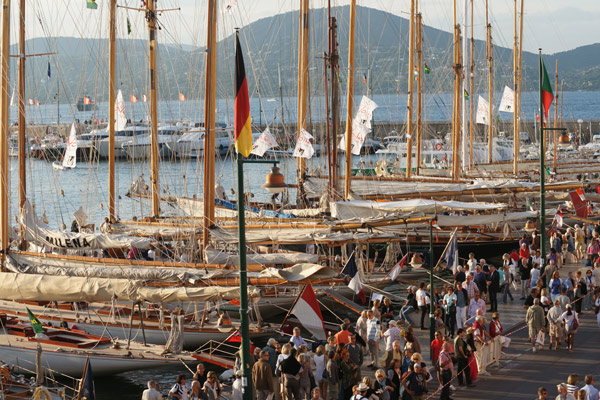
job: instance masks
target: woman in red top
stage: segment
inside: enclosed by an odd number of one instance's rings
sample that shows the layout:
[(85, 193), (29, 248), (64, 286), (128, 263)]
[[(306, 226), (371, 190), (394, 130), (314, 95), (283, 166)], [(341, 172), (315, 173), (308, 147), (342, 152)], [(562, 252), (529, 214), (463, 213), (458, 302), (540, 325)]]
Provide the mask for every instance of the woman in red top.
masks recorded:
[(500, 340), (502, 354), (504, 354), (504, 348), (508, 347), (510, 343), (510, 338), (502, 336), (503, 328), (501, 324), (499, 319), (500, 315), (496, 312), (492, 314), (492, 321), (490, 322), (489, 331), (491, 338), (498, 336), (500, 336), (499, 340)]
[(435, 331), (435, 339), (431, 343), (432, 359), (432, 363), (437, 373), (437, 378), (441, 385), (442, 380), (439, 369), (439, 366), (436, 361), (439, 359), (439, 354), (442, 348), (444, 342), (443, 337), (440, 331)]
[(528, 247), (526, 243), (523, 243), (520, 248), (519, 253), (520, 257), (523, 258), (529, 259), (530, 255), (530, 252)]

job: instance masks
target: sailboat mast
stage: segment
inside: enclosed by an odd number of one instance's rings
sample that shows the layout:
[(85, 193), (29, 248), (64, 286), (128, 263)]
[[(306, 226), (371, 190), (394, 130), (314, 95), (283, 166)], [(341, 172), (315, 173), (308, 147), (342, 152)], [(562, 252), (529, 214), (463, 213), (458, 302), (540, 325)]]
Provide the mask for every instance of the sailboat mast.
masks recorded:
[(156, 59), (156, 48), (157, 44), (156, 35), (156, 17), (155, 4), (156, 0), (148, 0), (146, 17), (148, 22), (149, 40), (150, 85), (150, 102), (151, 124), (151, 175), (152, 197), (152, 215), (157, 217), (160, 213), (159, 180), (158, 149), (158, 123), (157, 82)]
[(422, 23), (422, 15), (419, 11), (416, 16), (416, 45), (417, 63), (419, 74), (417, 84), (417, 112), (416, 135), (416, 174), (419, 175), (422, 159), (423, 123), (422, 125), (423, 85), (423, 81), (425, 74), (423, 62), (422, 45), (422, 32), (423, 28)]
[[(4, 262), (9, 245), (9, 220), (8, 216), (9, 188), (8, 182), (9, 172), (8, 156), (9, 138), (9, 66), (10, 44), (10, 0), (3, 0), (2, 21), (1, 57), (0, 96), (0, 226), (1, 244), (0, 253), (1, 261)], [(4, 265), (0, 266), (4, 271)]]
[(281, 78), (281, 73), (280, 64), (278, 64), (278, 75), (279, 93), (280, 97), (281, 117), (281, 123), (283, 127), (285, 125), (284, 112), (283, 94)]
[(488, 119), (489, 123), (488, 128), (488, 163), (493, 163), (493, 91), (493, 65), (492, 42), (492, 28), (489, 22), (489, 15), (488, 0), (486, 0), (486, 18), (487, 40), (487, 49), (488, 71), (488, 79), (489, 111)]
[(414, 75), (414, 61), (415, 39), (415, 34), (414, 30), (415, 24), (415, 0), (411, 0), (409, 26), (409, 39), (408, 72), (408, 89), (407, 112), (407, 127), (406, 166), (406, 178), (410, 178), (412, 171), (412, 155), (413, 141), (412, 137), (413, 133), (413, 97)]
[[(19, 214), (23, 213), (23, 209), (26, 199), (26, 151), (27, 145), (25, 127), (26, 129), (25, 116), (25, 52), (25, 0), (19, 0), (19, 7), (20, 11), (19, 20), (19, 47), (18, 70), (18, 90), (19, 94), (18, 101), (18, 153), (19, 175)], [(22, 248), (25, 243), (23, 236), (23, 229), (21, 226), (21, 240)]]
[(519, 117), (519, 104), (518, 81), (519, 72), (518, 47), (517, 24), (517, 0), (514, 0), (514, 36), (513, 59), (514, 89), (514, 97), (513, 130), (513, 173), (516, 177), (518, 174), (518, 162), (520, 142), (519, 123), (518, 125)]
[(346, 159), (345, 168), (345, 199), (349, 199), (351, 187), (351, 169), (352, 155), (351, 151), (352, 147), (352, 130), (353, 108), (354, 71), (355, 34), (356, 6), (356, 0), (351, 0), (350, 7), (349, 47), (348, 54), (348, 69), (347, 92), (346, 128), (346, 144), (345, 155)]
[(453, 131), (452, 178), (455, 182), (459, 180), (460, 170), (460, 154), (461, 132), (460, 126), (461, 122), (460, 116), (461, 104), (462, 73), (461, 56), (461, 31), (460, 26), (457, 22), (456, 4), (456, 0), (454, 0), (453, 5), (454, 39), (454, 62), (453, 66), (454, 72), (454, 87), (453, 120)]
[(470, 87), (470, 111), (469, 134), (469, 143), (470, 141), (469, 150), (469, 163), (470, 169), (473, 169), (474, 163), (474, 151), (473, 147), (474, 139), (474, 82), (475, 71), (474, 54), (475, 49), (474, 32), (474, 9), (473, 0), (470, 0), (470, 25), (471, 30), (470, 35), (470, 71), (469, 75)]
[(207, 53), (205, 71), (205, 85), (204, 128), (205, 132), (204, 139), (204, 155), (203, 164), (204, 168), (203, 207), (203, 251), (208, 246), (210, 238), (209, 235), (209, 227), (215, 222), (215, 194), (214, 190), (215, 186), (214, 182), (215, 144), (215, 129), (216, 95), (215, 87), (216, 75), (216, 37), (217, 9), (216, 0), (209, 0), (207, 18), (208, 18), (207, 31)]
[(463, 169), (465, 171), (468, 163), (467, 156), (467, 126), (468, 122), (467, 115), (467, 102), (466, 93), (467, 81), (469, 78), (466, 73), (467, 57), (467, 28), (468, 0), (464, 0), (463, 25), (463, 36), (461, 39), (462, 50), (461, 65), (463, 76), (461, 88), (462, 95), (461, 100), (462, 118), (462, 150), (461, 148), (462, 164)]
[(116, 14), (117, 0), (110, 0), (109, 45), (109, 118), (108, 126), (109, 132), (109, 157), (108, 161), (109, 167), (109, 218), (112, 222), (116, 221), (116, 206), (115, 202), (116, 197), (115, 186), (115, 102), (116, 96), (115, 92), (116, 76), (116, 57), (115, 53), (116, 43)]
[[(555, 75), (555, 86), (557, 94), (556, 93), (556, 98), (554, 102), (554, 128), (558, 128), (558, 95), (559, 97), (558, 90), (558, 59), (556, 60)], [(557, 151), (558, 147), (557, 138), (557, 130), (554, 130), (553, 143), (554, 143), (553, 168), (556, 173), (557, 169), (557, 155), (558, 155)]]
[(339, 115), (339, 59), (337, 43), (337, 25), (336, 18), (331, 16), (330, 0), (328, 3), (329, 23), (329, 62), (331, 70), (331, 135), (333, 142), (331, 150), (332, 162), (331, 160), (332, 180), (332, 196), (329, 201), (337, 200), (339, 184), (338, 179), (339, 174), (338, 167), (338, 149)]
[[(308, 24), (309, 0), (301, 0), (299, 28), (299, 53), (298, 86), (298, 106), (297, 137), (300, 138), (302, 130), (306, 129), (307, 96), (308, 70), (308, 53), (309, 35)], [(306, 171), (306, 159), (302, 157), (297, 157), (298, 202), (298, 206), (302, 207), (305, 201), (303, 185)]]

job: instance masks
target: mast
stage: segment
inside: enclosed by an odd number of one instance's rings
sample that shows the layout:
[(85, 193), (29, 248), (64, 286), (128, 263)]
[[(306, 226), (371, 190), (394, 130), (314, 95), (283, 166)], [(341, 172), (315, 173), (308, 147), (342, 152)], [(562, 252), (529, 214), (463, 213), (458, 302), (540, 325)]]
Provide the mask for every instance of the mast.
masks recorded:
[(349, 47), (348, 54), (348, 71), (347, 94), (346, 127), (346, 148), (345, 155), (346, 159), (345, 168), (345, 199), (349, 198), (351, 187), (351, 169), (352, 155), (351, 151), (352, 145), (352, 128), (353, 106), (354, 73), (354, 57), (355, 45), (354, 41), (355, 35), (356, 5), (356, 0), (351, 0), (350, 7)]
[(518, 174), (518, 160), (520, 143), (519, 122), (519, 108), (518, 106), (520, 101), (518, 92), (519, 72), (518, 42), (517, 29), (517, 0), (514, 0), (514, 36), (513, 59), (514, 89), (514, 98), (513, 129), (513, 173), (516, 177)]
[[(469, 165), (470, 169), (473, 169), (474, 163), (474, 151), (473, 147), (474, 139), (474, 82), (475, 69), (474, 54), (475, 49), (474, 32), (474, 9), (473, 0), (470, 0), (470, 15), (471, 21), (470, 48), (470, 71), (469, 75), (470, 85), (470, 111), (469, 134), (469, 143), (470, 141), (469, 150)], [(489, 108), (491, 109), (491, 105)]]
[(464, 0), (463, 27), (462, 48), (461, 67), (464, 78), (461, 81), (461, 89), (462, 95), (461, 99), (462, 117), (462, 150), (461, 148), (462, 166), (463, 170), (466, 170), (467, 164), (467, 126), (468, 122), (467, 117), (467, 100), (465, 95), (466, 91), (467, 81), (469, 78), (466, 73), (467, 57), (467, 28), (468, 0)]
[(460, 127), (461, 121), (460, 117), (461, 103), (461, 95), (460, 91), (462, 87), (462, 71), (460, 45), (461, 37), (460, 25), (457, 24), (456, 7), (456, 0), (453, 1), (454, 42), (454, 62), (453, 66), (455, 77), (454, 75), (453, 116), (453, 129), (452, 180), (456, 182), (459, 180), (460, 170), (460, 152), (461, 132)]
[(208, 18), (207, 29), (207, 52), (205, 72), (205, 84), (204, 127), (205, 131), (204, 140), (204, 156), (203, 163), (204, 169), (203, 208), (203, 229), (202, 233), (203, 241), (203, 252), (209, 243), (209, 230), (215, 219), (214, 165), (215, 159), (215, 131), (216, 93), (215, 89), (216, 73), (216, 36), (217, 10), (216, 0), (209, 0), (207, 18)]
[(9, 140), (9, 65), (10, 43), (10, 0), (3, 0), (2, 21), (2, 33), (0, 91), (0, 230), (1, 242), (0, 255), (2, 263), (1, 269), (5, 270), (3, 265), (9, 245), (9, 220), (8, 216), (9, 190), (8, 180), (9, 174), (8, 154)]
[(338, 147), (339, 117), (339, 59), (337, 37), (337, 25), (336, 18), (331, 16), (331, 6), (329, 0), (328, 4), (329, 24), (329, 62), (331, 70), (331, 136), (333, 141), (333, 145), (330, 151), (332, 158), (331, 162), (332, 180), (332, 197), (330, 201), (338, 198), (338, 191), (339, 185), (338, 178), (339, 174), (338, 167)]
[(559, 97), (558, 90), (558, 59), (556, 59), (555, 76), (555, 86), (557, 92), (556, 99), (554, 103), (554, 122), (553, 124), (555, 129), (553, 133), (554, 152), (553, 159), (553, 168), (556, 173), (557, 170), (557, 154), (558, 156), (557, 149), (558, 144), (557, 141), (557, 132), (556, 128), (558, 128), (558, 95)]
[(284, 114), (284, 110), (283, 95), (281, 79), (281, 73), (280, 64), (278, 64), (278, 75), (279, 93), (280, 97), (281, 117), (281, 122), (282, 126), (285, 125)]
[[(302, 130), (306, 128), (306, 123), (308, 80), (308, 55), (309, 35), (308, 24), (309, 0), (301, 0), (299, 28), (299, 54), (298, 77), (298, 106), (297, 137), (300, 138)], [(304, 196), (303, 184), (306, 171), (306, 160), (302, 157), (297, 157), (298, 185), (298, 206), (302, 207), (305, 201)]]
[(489, 22), (489, 15), (488, 0), (486, 0), (486, 18), (487, 40), (487, 47), (488, 73), (489, 114), (488, 117), (489, 122), (488, 129), (488, 163), (493, 163), (493, 91), (493, 64), (492, 41), (492, 28)]
[(146, 18), (148, 23), (149, 39), (150, 84), (150, 101), (151, 123), (151, 175), (152, 197), (152, 216), (158, 216), (160, 212), (159, 181), (158, 148), (158, 136), (157, 132), (158, 126), (157, 84), (156, 55), (156, 48), (157, 44), (156, 35), (156, 17), (155, 4), (156, 0), (147, 0), (147, 7)]
[[(327, 148), (328, 170), (328, 191), (329, 199), (332, 199), (334, 190), (333, 186), (332, 171), (332, 145), (330, 128), (329, 117), (329, 104), (328, 81), (327, 71), (328, 67), (327, 63), (328, 59), (328, 56), (326, 52), (324, 52), (323, 59), (323, 71), (325, 103), (325, 121), (326, 143)], [(335, 147), (335, 140), (334, 142), (333, 142)]]
[(419, 71), (417, 86), (417, 114), (416, 137), (416, 174), (419, 175), (422, 158), (422, 146), (423, 126), (422, 122), (423, 88), (423, 80), (425, 76), (425, 72), (423, 66), (422, 41), (422, 15), (419, 11), (416, 16), (416, 42), (417, 64)]
[[(25, 124), (25, 58), (25, 0), (19, 0), (19, 7), (20, 11), (19, 20), (19, 47), (18, 70), (18, 152), (19, 174), (19, 216), (23, 212), (23, 208), (26, 200), (26, 150), (27, 144), (26, 139)], [(23, 233), (23, 227), (21, 226), (21, 246), (25, 251), (25, 242)]]
[(116, 197), (115, 188), (115, 100), (116, 96), (115, 92), (116, 74), (116, 58), (115, 54), (116, 42), (116, 14), (117, 0), (110, 0), (109, 47), (109, 122), (108, 126), (109, 130), (109, 212), (109, 218), (111, 222), (116, 222), (116, 208), (115, 201)]
[(414, 61), (415, 39), (415, 34), (414, 30), (415, 26), (415, 0), (411, 0), (410, 10), (409, 31), (409, 38), (408, 83), (407, 117), (407, 136), (406, 159), (406, 177), (410, 178), (412, 170), (412, 154), (413, 142), (412, 138), (413, 132), (413, 94), (414, 72)]

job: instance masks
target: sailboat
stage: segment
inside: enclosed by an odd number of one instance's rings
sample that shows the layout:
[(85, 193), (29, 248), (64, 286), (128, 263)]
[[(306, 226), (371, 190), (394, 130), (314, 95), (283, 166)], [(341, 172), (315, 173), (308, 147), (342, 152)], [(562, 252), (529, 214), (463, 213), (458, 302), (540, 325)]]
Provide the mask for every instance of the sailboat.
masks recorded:
[(76, 160), (77, 148), (78, 144), (77, 141), (75, 123), (73, 123), (71, 127), (70, 135), (66, 144), (66, 148), (63, 159), (62, 163), (57, 161), (53, 162), (53, 169), (58, 170), (71, 169), (75, 168), (76, 164)]

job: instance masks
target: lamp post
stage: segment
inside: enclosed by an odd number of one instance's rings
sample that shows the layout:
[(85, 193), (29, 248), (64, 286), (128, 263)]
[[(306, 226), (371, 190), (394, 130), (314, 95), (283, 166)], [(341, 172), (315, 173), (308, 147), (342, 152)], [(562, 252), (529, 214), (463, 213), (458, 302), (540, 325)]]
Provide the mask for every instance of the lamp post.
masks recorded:
[(267, 177), (266, 183), (261, 186), (271, 193), (280, 193), (284, 191), (287, 186), (284, 182), (283, 176), (279, 171), (276, 165), (279, 161), (257, 160), (246, 159), (238, 153), (237, 158), (238, 175), (237, 173), (238, 221), (239, 257), (240, 315), (240, 326), (242, 354), (242, 370), (243, 400), (252, 400), (252, 384), (250, 368), (250, 363), (251, 357), (250, 350), (249, 329), (248, 306), (247, 281), (246, 249), (245, 230), (245, 207), (244, 186), (243, 181), (244, 177), (243, 168), (244, 163), (266, 163), (274, 165), (271, 172)]
[[(433, 259), (434, 261), (433, 248), (433, 224), (437, 221), (437, 217), (433, 217), (429, 222), (429, 261), (430, 295), (430, 311), (429, 315), (430, 321), (430, 343), (432, 343), (435, 338), (435, 334), (434, 295), (434, 281), (433, 276), (434, 270)], [(433, 351), (430, 345), (430, 359), (433, 360)]]

